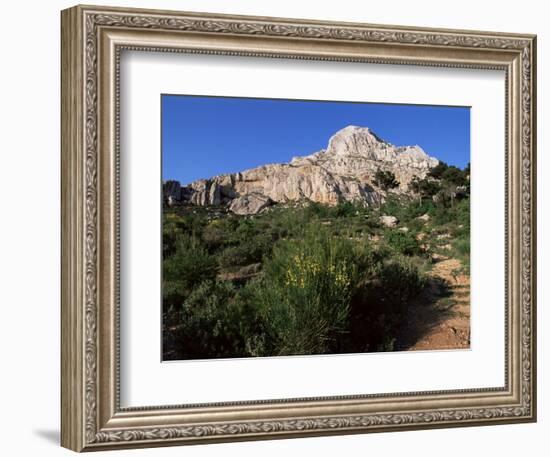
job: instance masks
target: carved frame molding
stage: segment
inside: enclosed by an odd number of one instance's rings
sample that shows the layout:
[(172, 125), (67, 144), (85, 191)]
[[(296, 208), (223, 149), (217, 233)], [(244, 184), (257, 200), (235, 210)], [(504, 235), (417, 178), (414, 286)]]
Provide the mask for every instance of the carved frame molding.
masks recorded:
[[(62, 12), (62, 284), (62, 445), (75, 450), (152, 446), (174, 444), (449, 426), (460, 426), (536, 420), (535, 339), (535, 98), (535, 36), (281, 19), (78, 6)], [(121, 409), (119, 404), (118, 357), (118, 180), (119, 60), (123, 49), (163, 52), (186, 52), (265, 57), (504, 69), (507, 75), (507, 265), (508, 275), (506, 388), (457, 391), (296, 399), (159, 408)]]

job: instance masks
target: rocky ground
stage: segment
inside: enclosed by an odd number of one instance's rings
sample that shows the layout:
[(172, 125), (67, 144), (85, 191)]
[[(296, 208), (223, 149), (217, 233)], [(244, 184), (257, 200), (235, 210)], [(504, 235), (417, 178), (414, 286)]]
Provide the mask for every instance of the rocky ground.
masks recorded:
[(460, 260), (442, 257), (434, 266), (430, 274), (430, 285), (425, 294), (410, 308), (404, 338), (403, 349), (412, 350), (455, 349), (466, 349), (470, 347), (470, 277), (462, 272)]

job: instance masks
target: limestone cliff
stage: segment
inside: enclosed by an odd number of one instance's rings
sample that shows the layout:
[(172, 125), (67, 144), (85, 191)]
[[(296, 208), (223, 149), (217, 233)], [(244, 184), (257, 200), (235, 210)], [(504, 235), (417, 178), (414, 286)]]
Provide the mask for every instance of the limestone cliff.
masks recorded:
[(337, 132), (330, 138), (327, 148), (307, 156), (295, 157), (288, 163), (266, 165), (237, 173), (221, 175), (196, 181), (186, 186), (179, 186), (178, 182), (170, 181), (164, 184), (164, 196), (171, 204), (179, 201), (199, 205), (227, 205), (238, 214), (253, 214), (266, 208), (268, 204), (304, 200), (333, 205), (346, 201), (359, 201), (367, 205), (377, 203), (384, 200), (386, 192), (377, 186), (374, 179), (377, 170), (392, 171), (400, 185), (393, 192), (406, 194), (410, 181), (416, 176), (423, 179), (429, 170), (439, 163), (437, 159), (427, 155), (420, 146), (395, 146), (380, 138), (367, 127), (349, 126)]

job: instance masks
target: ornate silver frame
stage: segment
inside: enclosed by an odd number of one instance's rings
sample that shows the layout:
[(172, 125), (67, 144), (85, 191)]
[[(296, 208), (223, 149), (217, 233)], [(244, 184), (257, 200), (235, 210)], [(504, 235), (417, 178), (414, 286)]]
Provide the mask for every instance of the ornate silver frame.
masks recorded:
[[(535, 163), (536, 37), (527, 35), (432, 29), (164, 11), (78, 6), (62, 11), (62, 445), (75, 451), (243, 440), (536, 421), (535, 291), (536, 241)], [(123, 49), (363, 62), (406, 64), (504, 70), (506, 74), (506, 262), (507, 266), (505, 387), (472, 390), (297, 399), (133, 409), (121, 409), (119, 400), (118, 345), (118, 122), (119, 58)]]

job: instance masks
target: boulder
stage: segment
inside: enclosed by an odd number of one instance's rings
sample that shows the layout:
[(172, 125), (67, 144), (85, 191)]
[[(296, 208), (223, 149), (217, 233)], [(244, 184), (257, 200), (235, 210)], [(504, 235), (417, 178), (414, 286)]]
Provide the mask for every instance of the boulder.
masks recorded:
[(429, 214), (426, 213), (421, 216), (417, 217), (417, 219), (425, 222), (429, 221), (431, 219), (429, 215)]
[(251, 193), (236, 198), (232, 200), (229, 209), (234, 213), (238, 215), (252, 215), (257, 214), (263, 210), (268, 207), (273, 203), (271, 199), (261, 194)]
[(380, 216), (379, 221), (383, 226), (391, 228), (396, 226), (399, 222), (398, 218), (394, 216), (388, 215), (384, 215)]

